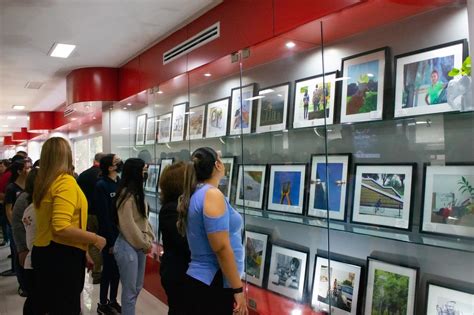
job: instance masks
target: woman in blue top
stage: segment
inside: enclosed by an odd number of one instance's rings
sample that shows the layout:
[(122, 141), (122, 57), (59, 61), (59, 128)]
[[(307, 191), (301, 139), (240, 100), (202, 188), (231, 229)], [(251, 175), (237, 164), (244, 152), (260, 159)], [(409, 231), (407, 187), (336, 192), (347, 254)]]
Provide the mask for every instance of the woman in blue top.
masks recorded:
[(223, 315), (237, 314), (248, 315), (241, 277), (244, 271), (244, 251), (241, 238), (242, 224), (242, 219), (239, 213), (234, 210), (217, 187), (225, 172), (225, 167), (219, 155), (212, 148), (204, 147), (194, 151), (191, 162), (186, 165), (183, 195), (179, 197), (177, 226), (180, 233), (186, 235), (191, 253), (191, 259), (187, 273), (187, 292), (186, 296), (190, 314)]

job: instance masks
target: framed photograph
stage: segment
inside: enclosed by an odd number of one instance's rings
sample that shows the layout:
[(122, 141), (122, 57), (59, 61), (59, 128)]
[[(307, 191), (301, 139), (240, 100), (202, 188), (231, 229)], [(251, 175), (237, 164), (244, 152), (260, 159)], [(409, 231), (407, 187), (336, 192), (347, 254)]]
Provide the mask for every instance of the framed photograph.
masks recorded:
[(183, 104), (178, 104), (173, 106), (172, 119), (172, 124), (171, 141), (183, 141), (185, 136), (185, 119), (187, 108), (188, 103), (181, 103)]
[(313, 155), (311, 163), (311, 175), (309, 200), (308, 215), (318, 217), (327, 218), (329, 212), (329, 218), (337, 220), (345, 220), (345, 211), (347, 190), (348, 178), (348, 174), (350, 155), (329, 155), (327, 164), (325, 155)]
[(230, 131), (230, 135), (238, 135), (242, 133), (247, 134), (251, 133), (252, 113), (253, 106), (254, 100), (253, 101), (254, 94), (256, 90), (256, 84), (250, 84), (239, 88), (233, 88), (231, 91), (231, 116)]
[(145, 143), (145, 145), (150, 145), (155, 143), (156, 139), (156, 122), (157, 118), (155, 117), (149, 117), (151, 118), (147, 118), (146, 123)]
[(417, 276), (418, 270), (414, 268), (392, 264), (368, 257), (368, 269), (366, 295), (365, 315), (377, 315), (390, 314), (393, 309), (397, 310), (397, 314), (404, 314), (411, 315), (415, 314), (415, 305), (417, 281)]
[(467, 40), (460, 40), (449, 43), (416, 51), (401, 55), (395, 56), (396, 72), (395, 107), (395, 117), (402, 117), (447, 112), (455, 110), (447, 103), (447, 94), (446, 89), (449, 82), (452, 78), (448, 74), (453, 67), (461, 68), (464, 59), (467, 55)]
[(148, 166), (148, 176), (147, 180), (145, 184), (144, 190), (148, 192), (156, 193), (157, 189), (158, 181), (160, 173), (160, 165), (153, 165), (153, 164)]
[(267, 288), (272, 291), (298, 301), (302, 301), (304, 292), (307, 267), (307, 263), (308, 253), (299, 251), (294, 249), (287, 248), (276, 245), (272, 245), (272, 250)]
[(306, 164), (296, 165), (270, 165), (270, 176), (268, 200), (268, 210), (272, 210), (297, 214), (303, 214), (304, 197), (306, 173)]
[(421, 224), (422, 231), (443, 234), (458, 237), (469, 237), (474, 238), (474, 165), (447, 165), (445, 166), (425, 166), (424, 195), (422, 226)]
[(206, 105), (199, 105), (201, 106), (196, 106), (189, 109), (188, 122), (188, 129), (187, 138), (191, 140), (201, 139), (203, 138), (205, 118), (206, 109)]
[(356, 165), (356, 172), (352, 220), (354, 222), (362, 223), (380, 226), (386, 226), (395, 228), (408, 230), (410, 227), (412, 195), (412, 181), (414, 164), (406, 165)]
[(388, 53), (389, 53), (388, 46), (380, 49), (374, 50), (353, 56), (347, 57), (342, 60), (342, 77), (347, 77), (348, 79), (342, 81), (341, 114), (341, 123), (370, 121), (375, 120), (381, 120), (383, 112), (384, 89), (387, 60), (389, 60)]
[(206, 138), (218, 137), (227, 136), (228, 109), (229, 111), (229, 97), (224, 99), (212, 102), (207, 105), (207, 113), (206, 134)]
[(264, 191), (265, 186), (266, 170), (266, 165), (239, 165), (238, 174), (238, 178), (236, 199), (235, 203), (241, 206), (245, 205), (246, 206), (259, 209), (262, 209), (263, 205)]
[(456, 315), (465, 314), (474, 314), (474, 291), (468, 292), (454, 289), (432, 283), (427, 283), (427, 290), (426, 309), (425, 314), (429, 315), (452, 314)]
[(168, 113), (158, 117), (158, 120), (159, 124), (157, 142), (160, 143), (166, 143), (170, 142), (171, 130), (171, 121), (172, 113)]
[[(302, 128), (307, 127), (322, 126), (326, 123), (328, 125), (333, 124), (335, 98), (336, 72), (326, 74), (326, 76), (320, 75), (296, 81), (295, 87), (294, 100), (293, 128)], [(323, 81), (325, 86), (323, 88)]]
[(227, 199), (229, 200), (230, 198), (231, 189), (233, 176), (233, 171), (235, 159), (235, 157), (222, 157), (221, 159), (225, 167), (225, 173), (224, 177), (220, 180), (218, 187)]
[(318, 311), (329, 313), (329, 308), (331, 304), (331, 313), (337, 315), (344, 315), (357, 314), (359, 302), (361, 283), (361, 279), (362, 267), (360, 266), (347, 263), (331, 259), (329, 271), (329, 263), (327, 258), (316, 256), (315, 262), (312, 297), (311, 302), (311, 306)]
[(245, 239), (244, 243), (245, 247), (246, 275), (245, 280), (262, 288), (263, 284), (265, 267), (266, 263), (268, 243), (269, 235), (250, 231), (245, 231)]
[(145, 143), (145, 135), (147, 118), (147, 114), (145, 114), (137, 116), (136, 123), (136, 138), (135, 145), (144, 145)]
[(275, 131), (279, 131), (287, 129), (287, 117), (289, 98), (290, 83), (264, 88), (259, 91), (259, 96), (264, 96), (258, 100), (257, 119), (256, 132), (259, 133)]

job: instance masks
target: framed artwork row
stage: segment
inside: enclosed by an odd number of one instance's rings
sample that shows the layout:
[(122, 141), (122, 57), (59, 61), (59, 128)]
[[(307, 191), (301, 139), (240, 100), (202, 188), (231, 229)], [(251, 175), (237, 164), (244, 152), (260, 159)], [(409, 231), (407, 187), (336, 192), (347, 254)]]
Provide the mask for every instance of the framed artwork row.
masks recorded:
[[(341, 70), (297, 80), (294, 84), (293, 95), (293, 114), (292, 129), (335, 124), (336, 96), (340, 93), (340, 123), (352, 123), (382, 120), (386, 111), (393, 111), (393, 118), (399, 118), (460, 110), (451, 106), (447, 100), (447, 87), (452, 78), (448, 74), (452, 68), (460, 68), (467, 55), (467, 41), (464, 39), (395, 56), (395, 75), (394, 100), (390, 100), (386, 91), (390, 89), (391, 65), (389, 46), (342, 58)], [(138, 116), (136, 127), (136, 145), (153, 144), (153, 128), (158, 130), (157, 143), (219, 137), (234, 135), (279, 131), (288, 129), (288, 111), (290, 100), (290, 83), (283, 83), (257, 90), (257, 84), (253, 83), (248, 85), (231, 89), (230, 97), (195, 106), (188, 112), (188, 103), (174, 105), (172, 113), (161, 115), (155, 122), (145, 115)], [(252, 125), (255, 105), (256, 107), (256, 124)], [(385, 107), (394, 102), (391, 109)]]
[[(238, 165), (235, 202), (236, 206), (243, 206), (272, 211), (323, 218), (345, 221), (351, 158), (350, 154), (336, 154), (327, 156), (323, 155), (312, 155), (310, 168), (305, 164), (263, 165)], [(416, 164), (355, 164), (352, 187), (353, 195), (350, 222), (411, 231), (412, 212), (414, 199), (415, 175)], [(420, 232), (431, 233), (470, 238), (474, 237), (474, 165), (458, 164), (439, 166), (424, 165), (424, 186), (422, 216)], [(223, 178), (219, 187), (226, 197), (230, 198), (235, 158), (223, 158), (227, 175)]]
[(163, 159), (161, 160), (161, 164), (150, 164), (148, 167), (148, 177), (146, 181), (144, 186), (144, 190), (149, 193), (153, 193), (160, 192), (159, 185), (159, 180), (163, 171), (164, 170), (165, 170), (167, 166), (173, 164), (174, 160), (175, 159), (169, 158), (167, 159)]
[[(367, 257), (366, 266), (354, 263), (352, 258), (343, 259), (339, 258), (330, 260), (324, 256), (315, 255), (312, 283), (312, 291), (308, 293), (311, 307), (317, 311), (339, 315), (372, 314), (415, 314), (415, 309), (419, 285), (420, 271), (418, 267), (405, 265), (392, 261), (387, 261), (372, 257)], [(268, 234), (245, 230), (246, 270), (244, 279), (251, 284), (261, 287), (298, 302), (304, 302), (308, 269), (309, 255), (307, 251), (271, 243), (271, 239)], [(427, 282), (426, 314), (471, 314), (474, 310), (474, 292), (431, 282)]]

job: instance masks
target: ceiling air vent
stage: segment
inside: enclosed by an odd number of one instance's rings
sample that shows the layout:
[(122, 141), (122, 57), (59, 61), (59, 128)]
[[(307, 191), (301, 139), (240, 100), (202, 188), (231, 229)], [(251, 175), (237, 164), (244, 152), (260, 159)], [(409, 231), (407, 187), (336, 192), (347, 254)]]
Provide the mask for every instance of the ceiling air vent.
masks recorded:
[(220, 22), (218, 22), (197, 34), (191, 38), (181, 43), (163, 54), (163, 64), (166, 64), (206, 44), (220, 37)]
[(67, 105), (64, 111), (64, 117), (66, 117), (70, 115), (75, 112), (74, 104), (70, 104), (72, 105)]
[(30, 89), (39, 89), (41, 88), (43, 84), (42, 82), (28, 81), (25, 86), (25, 88)]

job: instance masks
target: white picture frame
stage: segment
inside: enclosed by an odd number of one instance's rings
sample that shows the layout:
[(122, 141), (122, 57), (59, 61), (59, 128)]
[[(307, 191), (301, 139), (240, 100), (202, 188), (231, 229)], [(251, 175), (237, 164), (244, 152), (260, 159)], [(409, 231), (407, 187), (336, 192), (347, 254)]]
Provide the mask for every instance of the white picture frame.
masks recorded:
[[(321, 126), (333, 124), (336, 93), (336, 72), (325, 74), (325, 76), (320, 75), (307, 78), (296, 81), (294, 92), (294, 103), (293, 128), (300, 128)], [(327, 93), (326, 98), (326, 109), (324, 109), (324, 91)], [(315, 105), (316, 102), (318, 108), (322, 108), (323, 109), (314, 111)], [(322, 86), (324, 81), (326, 86), (325, 90)], [(326, 113), (326, 119), (323, 117)]]
[[(447, 74), (453, 67), (457, 68), (461, 68), (464, 59), (467, 54), (467, 40), (457, 41), (412, 52), (395, 56), (396, 71), (395, 94), (395, 117), (404, 117), (447, 112), (457, 110), (448, 104), (445, 91), (447, 85), (452, 78)], [(434, 70), (439, 75), (435, 83), (439, 86), (435, 90), (432, 75)], [(424, 63), (421, 67), (417, 67), (420, 63)]]
[(353, 207), (352, 216), (352, 222), (409, 230), (411, 221), (412, 185), (414, 164), (405, 164), (403, 165), (356, 165), (356, 171)]
[[(252, 121), (252, 116), (254, 99), (254, 95), (256, 88), (256, 84), (250, 84), (239, 88), (233, 88), (231, 91), (231, 102), (230, 121), (229, 134), (232, 135), (247, 134), (251, 133)], [(242, 105), (240, 100), (242, 94)]]
[[(400, 297), (394, 303), (398, 302), (396, 306), (403, 314), (411, 315), (415, 314), (415, 306), (418, 270), (415, 268), (397, 265), (386, 262), (369, 257), (368, 260), (368, 269), (366, 291), (365, 315), (372, 315), (372, 304), (380, 305), (380, 298), (384, 299), (385, 305), (390, 304), (390, 296), (387, 297), (383, 292), (379, 298), (379, 294), (374, 294), (374, 290), (389, 290), (394, 288), (389, 286), (379, 287), (379, 286), (389, 282), (387, 281), (375, 281), (379, 278), (384, 277), (391, 277), (394, 281), (391, 282), (399, 281), (403, 283), (398, 284), (405, 289), (408, 295), (401, 297), (407, 303), (400, 304)], [(408, 278), (407, 286), (402, 282)]]
[(267, 208), (269, 210), (302, 215), (303, 213), (306, 177), (306, 164), (295, 164), (293, 165), (270, 165), (270, 173), (269, 190)]
[(181, 103), (183, 104), (178, 104), (173, 106), (172, 117), (171, 140), (171, 142), (182, 141), (185, 139), (185, 126), (187, 107), (188, 103)]
[[(239, 165), (238, 170), (238, 178), (235, 204), (241, 206), (245, 206), (253, 208), (262, 209), (263, 206), (266, 175), (266, 165)], [(244, 178), (243, 173), (245, 172), (246, 176)], [(247, 179), (246, 180), (245, 184), (243, 178)], [(243, 188), (245, 187), (245, 193)]]
[(145, 136), (146, 128), (147, 114), (143, 114), (136, 117), (136, 124), (135, 145), (140, 146), (145, 144)]
[(235, 157), (222, 157), (220, 158), (225, 167), (225, 174), (223, 178), (222, 177), (219, 183), (218, 188), (228, 200), (230, 199), (233, 177), (234, 167)]
[[(163, 158), (165, 159), (161, 159), (160, 167), (159, 172), (159, 177), (161, 177), (161, 174), (167, 166), (172, 165), (174, 162), (174, 158)], [(158, 192), (161, 192), (159, 185), (158, 186)]]
[(193, 107), (189, 108), (189, 114), (187, 118), (187, 139), (194, 140), (202, 139), (204, 135), (205, 124), (206, 108), (206, 104)]
[[(329, 299), (331, 299), (331, 313), (335, 315), (356, 315), (358, 310), (361, 285), (362, 266), (356, 265), (332, 259), (331, 258), (330, 265), (331, 270), (329, 278), (329, 273), (328, 269), (329, 263), (328, 259), (324, 257), (316, 256), (315, 263), (313, 285), (311, 301), (311, 306), (317, 311), (329, 313)], [(330, 297), (337, 296), (336, 301)], [(336, 282), (336, 290), (334, 290), (334, 282)], [(331, 279), (332, 284), (328, 282)]]
[(287, 118), (289, 98), (290, 83), (286, 83), (275, 86), (267, 87), (259, 91), (259, 96), (263, 96), (263, 98), (258, 99), (257, 114), (256, 133), (260, 133), (287, 130)]
[(146, 126), (145, 141), (145, 145), (150, 145), (155, 144), (156, 138), (156, 117), (148, 117), (146, 121)]
[[(463, 237), (474, 238), (474, 226), (464, 225), (464, 222), (470, 223), (474, 222), (474, 214), (468, 210), (474, 203), (474, 189), (471, 193), (469, 187), (474, 187), (474, 165), (435, 165), (431, 166), (427, 165), (425, 168), (423, 214), (422, 218), (421, 231), (426, 232), (448, 235), (454, 237)], [(466, 181), (465, 185), (462, 181)]]
[(427, 297), (425, 314), (428, 315), (451, 314), (474, 314), (474, 292), (468, 292), (454, 289), (432, 283), (427, 283)]
[(225, 98), (207, 104), (206, 134), (206, 138), (222, 137), (227, 135), (228, 112), (229, 110), (229, 98)]
[(158, 122), (159, 122), (157, 142), (160, 143), (166, 143), (170, 142), (171, 135), (171, 131), (172, 113), (168, 113), (158, 117)]
[[(349, 163), (350, 161), (350, 155), (327, 155), (329, 165), (327, 172), (330, 180), (326, 182), (326, 155), (313, 155), (311, 161), (310, 191), (308, 205), (308, 215), (327, 219), (329, 211), (329, 219), (345, 221), (345, 212), (347, 196)], [(325, 189), (328, 189), (329, 201), (326, 203), (326, 194)], [(330, 208), (328, 212), (326, 208)]]
[[(271, 252), (270, 265), (268, 278), (267, 289), (274, 292), (300, 302), (304, 297), (305, 282), (306, 278), (308, 253), (297, 250), (284, 247), (277, 245), (273, 245)], [(296, 264), (300, 265), (296, 268)]]
[[(341, 112), (340, 119), (341, 123), (349, 123), (379, 120), (383, 118), (384, 89), (386, 65), (388, 61), (388, 48), (386, 47), (380, 49), (374, 50), (353, 56), (347, 57), (342, 60), (342, 78), (348, 78), (342, 81)], [(375, 98), (375, 109), (371, 103)]]
[(156, 193), (157, 189), (158, 182), (160, 174), (160, 165), (150, 164), (148, 167), (148, 177), (144, 187), (144, 190), (147, 192)]
[(250, 231), (246, 230), (244, 243), (246, 263), (246, 271), (245, 280), (259, 287), (263, 287), (265, 274), (265, 268), (266, 264), (268, 243), (269, 239), (269, 235)]

